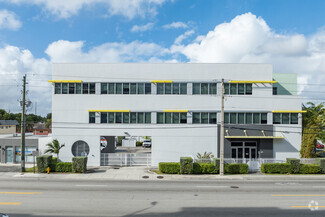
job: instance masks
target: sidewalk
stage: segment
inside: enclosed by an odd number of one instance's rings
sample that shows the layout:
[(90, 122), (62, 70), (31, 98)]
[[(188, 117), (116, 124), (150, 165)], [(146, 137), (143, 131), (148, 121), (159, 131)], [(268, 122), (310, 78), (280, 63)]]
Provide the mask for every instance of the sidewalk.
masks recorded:
[(160, 175), (150, 171), (150, 169), (157, 169), (155, 168), (150, 168), (143, 166), (139, 166), (137, 167), (122, 167), (118, 168), (110, 167), (104, 167), (88, 168), (89, 173), (83, 174), (68, 174), (52, 173), (48, 174), (42, 173), (43, 174), (35, 173), (26, 173), (22, 174), (17, 172), (0, 172), (0, 179), (17, 178), (27, 178), (50, 179), (73, 180), (73, 179), (84, 180), (123, 180), (127, 181), (146, 180), (161, 180), (186, 181), (195, 180), (199, 181), (226, 180), (235, 180), (252, 181), (256, 180), (261, 181), (265, 181), (292, 180), (300, 181), (325, 180), (325, 175), (270, 175), (258, 174), (236, 175), (227, 175), (223, 176), (217, 175), (172, 175), (164, 174)]

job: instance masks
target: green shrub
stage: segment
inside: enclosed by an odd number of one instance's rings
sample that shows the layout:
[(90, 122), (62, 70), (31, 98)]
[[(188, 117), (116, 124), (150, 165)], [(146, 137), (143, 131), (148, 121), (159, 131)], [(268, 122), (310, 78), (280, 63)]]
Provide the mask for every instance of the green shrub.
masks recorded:
[(314, 164), (302, 164), (300, 168), (300, 173), (303, 174), (316, 174), (320, 173), (321, 169), (318, 165)]
[(232, 174), (248, 174), (248, 165), (244, 163), (230, 163), (232, 164), (227, 164), (223, 165), (225, 166), (225, 173)]
[(193, 159), (190, 157), (181, 157), (180, 160), (180, 173), (183, 174), (192, 174), (193, 168)]
[(220, 159), (218, 158), (213, 158), (213, 163), (217, 171), (218, 174), (220, 170)]
[(38, 171), (40, 173), (46, 173), (47, 171), (47, 169), (50, 165), (52, 161), (52, 155), (41, 155), (36, 158)]
[(72, 160), (72, 172), (75, 173), (86, 173), (87, 169), (87, 157), (73, 157)]
[(201, 174), (202, 172), (200, 163), (193, 163), (193, 167), (192, 174)]
[(213, 163), (199, 163), (201, 169), (201, 173), (204, 174), (217, 174), (219, 172), (216, 168)]
[(50, 172), (55, 172), (56, 170), (56, 166), (58, 161), (56, 157), (53, 157), (49, 166), (50, 168)]
[(179, 174), (180, 172), (180, 163), (176, 162), (160, 162), (159, 165), (159, 171), (163, 173), (170, 174)]
[(144, 142), (138, 141), (136, 143), (136, 147), (141, 147), (143, 143)]
[(261, 171), (262, 173), (271, 174), (286, 174), (291, 172), (291, 165), (288, 163), (263, 163), (261, 166)]
[(56, 172), (72, 172), (72, 163), (70, 162), (58, 162), (56, 165)]
[(325, 158), (319, 158), (321, 159), (317, 159), (317, 164), (320, 168), (322, 170), (319, 172), (324, 174), (325, 172)]
[(286, 161), (288, 163), (291, 165), (291, 173), (295, 174), (299, 173), (300, 169), (300, 159), (292, 158), (287, 158)]

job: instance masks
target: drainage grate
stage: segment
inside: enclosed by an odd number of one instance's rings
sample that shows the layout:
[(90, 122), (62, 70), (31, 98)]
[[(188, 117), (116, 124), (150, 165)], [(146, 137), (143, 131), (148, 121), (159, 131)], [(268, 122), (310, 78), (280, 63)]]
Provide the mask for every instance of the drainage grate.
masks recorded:
[(148, 176), (142, 176), (142, 178), (147, 179), (150, 177)]
[(161, 176), (157, 176), (158, 179), (163, 179), (165, 177)]
[(230, 188), (240, 188), (237, 186), (230, 186)]

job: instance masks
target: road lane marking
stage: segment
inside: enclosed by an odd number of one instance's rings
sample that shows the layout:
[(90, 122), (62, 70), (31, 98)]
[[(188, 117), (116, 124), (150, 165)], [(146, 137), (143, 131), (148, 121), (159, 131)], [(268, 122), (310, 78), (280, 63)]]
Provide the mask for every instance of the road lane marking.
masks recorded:
[(231, 186), (195, 186), (198, 188), (228, 188)]
[(75, 185), (78, 187), (107, 187), (107, 185)]
[(29, 195), (38, 194), (42, 194), (42, 192), (0, 192), (0, 194), (18, 194)]
[(0, 205), (20, 205), (23, 203), (11, 202), (0, 202)]
[(325, 206), (290, 206), (293, 208), (324, 208)]
[(278, 197), (282, 196), (287, 197), (296, 196), (300, 197), (309, 196), (317, 196), (315, 197), (321, 196), (325, 196), (324, 194), (291, 194), (293, 195), (287, 194), (288, 195), (282, 194), (284, 195), (270, 195), (273, 196), (280, 196)]

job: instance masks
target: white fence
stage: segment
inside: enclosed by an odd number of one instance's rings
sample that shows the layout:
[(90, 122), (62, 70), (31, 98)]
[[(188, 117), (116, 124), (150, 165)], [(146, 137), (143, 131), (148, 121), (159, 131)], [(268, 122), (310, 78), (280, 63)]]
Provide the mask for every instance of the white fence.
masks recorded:
[(101, 166), (151, 166), (151, 154), (143, 153), (101, 153)]

